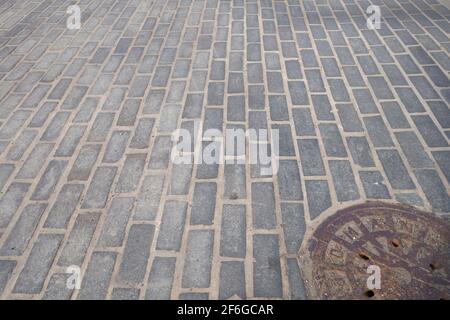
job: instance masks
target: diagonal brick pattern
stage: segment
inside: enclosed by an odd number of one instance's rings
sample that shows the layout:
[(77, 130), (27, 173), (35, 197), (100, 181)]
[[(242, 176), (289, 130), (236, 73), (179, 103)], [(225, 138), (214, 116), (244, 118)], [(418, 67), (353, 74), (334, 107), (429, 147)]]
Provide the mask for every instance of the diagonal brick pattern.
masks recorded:
[[(10, 299), (188, 299), (264, 298), (301, 299), (306, 298), (297, 255), (306, 230), (337, 209), (368, 200), (399, 202), (446, 214), (450, 213), (450, 79), (450, 8), (441, 0), (371, 1), (382, 9), (381, 29), (368, 29), (366, 9), (372, 2), (361, 0), (79, 0), (0, 0), (0, 297)], [(195, 132), (198, 120), (205, 129), (278, 129), (280, 134), (279, 169), (275, 176), (260, 176), (257, 164), (176, 164), (171, 161), (172, 133), (180, 127)], [(66, 26), (68, 6), (75, 4), (81, 8), (81, 29), (69, 30)], [(67, 286), (70, 266), (79, 266), (82, 276), (80, 290)]]

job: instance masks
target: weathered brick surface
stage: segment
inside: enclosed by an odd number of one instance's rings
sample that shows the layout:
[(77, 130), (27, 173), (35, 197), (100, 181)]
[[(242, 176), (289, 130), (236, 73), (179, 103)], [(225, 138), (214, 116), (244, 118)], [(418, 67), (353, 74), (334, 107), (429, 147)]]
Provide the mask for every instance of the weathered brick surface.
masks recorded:
[[(297, 253), (310, 224), (343, 207), (371, 199), (404, 203), (449, 215), (450, 152), (449, 9), (442, 1), (377, 1), (382, 13), (381, 30), (367, 30), (366, 1), (248, 0), (132, 0), (78, 1), (83, 19), (80, 30), (66, 29), (68, 1), (0, 1), (0, 298), (89, 299), (201, 299), (265, 297), (291, 299), (306, 298)], [(171, 161), (172, 133), (182, 127), (193, 134), (206, 129), (254, 129), (279, 130), (279, 154), (269, 142), (269, 150), (279, 157), (277, 172), (263, 176), (261, 163), (176, 164)], [(65, 268), (73, 263), (82, 269), (82, 286), (80, 291), (67, 288)], [(228, 139), (216, 142), (193, 140), (190, 146), (227, 147)], [(249, 160), (249, 138), (245, 158)]]

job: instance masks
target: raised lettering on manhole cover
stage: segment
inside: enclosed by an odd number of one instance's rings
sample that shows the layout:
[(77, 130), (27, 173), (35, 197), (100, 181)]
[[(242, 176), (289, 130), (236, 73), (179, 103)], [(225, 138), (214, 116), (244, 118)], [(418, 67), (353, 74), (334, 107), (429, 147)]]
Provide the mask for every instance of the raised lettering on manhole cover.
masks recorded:
[(339, 211), (320, 224), (311, 237), (305, 244), (300, 253), (300, 258), (309, 298), (324, 299), (450, 299), (450, 224), (448, 218), (438, 217), (432, 213), (422, 212), (409, 207), (378, 203), (367, 203)]

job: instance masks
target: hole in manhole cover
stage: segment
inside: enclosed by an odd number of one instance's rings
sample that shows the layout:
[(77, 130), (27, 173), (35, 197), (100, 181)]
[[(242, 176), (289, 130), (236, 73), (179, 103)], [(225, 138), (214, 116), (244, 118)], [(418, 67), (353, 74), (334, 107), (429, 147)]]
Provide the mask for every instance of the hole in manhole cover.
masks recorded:
[(450, 299), (450, 223), (448, 219), (438, 217), (432, 213), (421, 212), (410, 207), (379, 203), (366, 203), (339, 211), (321, 223), (302, 248), (300, 258), (309, 298), (322, 299)]

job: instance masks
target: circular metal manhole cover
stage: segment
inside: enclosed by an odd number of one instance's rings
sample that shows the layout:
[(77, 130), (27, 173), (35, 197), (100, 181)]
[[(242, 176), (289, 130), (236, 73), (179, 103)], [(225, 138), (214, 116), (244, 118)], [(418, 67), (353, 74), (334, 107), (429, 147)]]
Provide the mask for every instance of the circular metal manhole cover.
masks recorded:
[(337, 212), (319, 225), (300, 253), (300, 258), (309, 298), (325, 299), (450, 299), (450, 224), (448, 220), (409, 207), (376, 203), (368, 203), (351, 207)]

